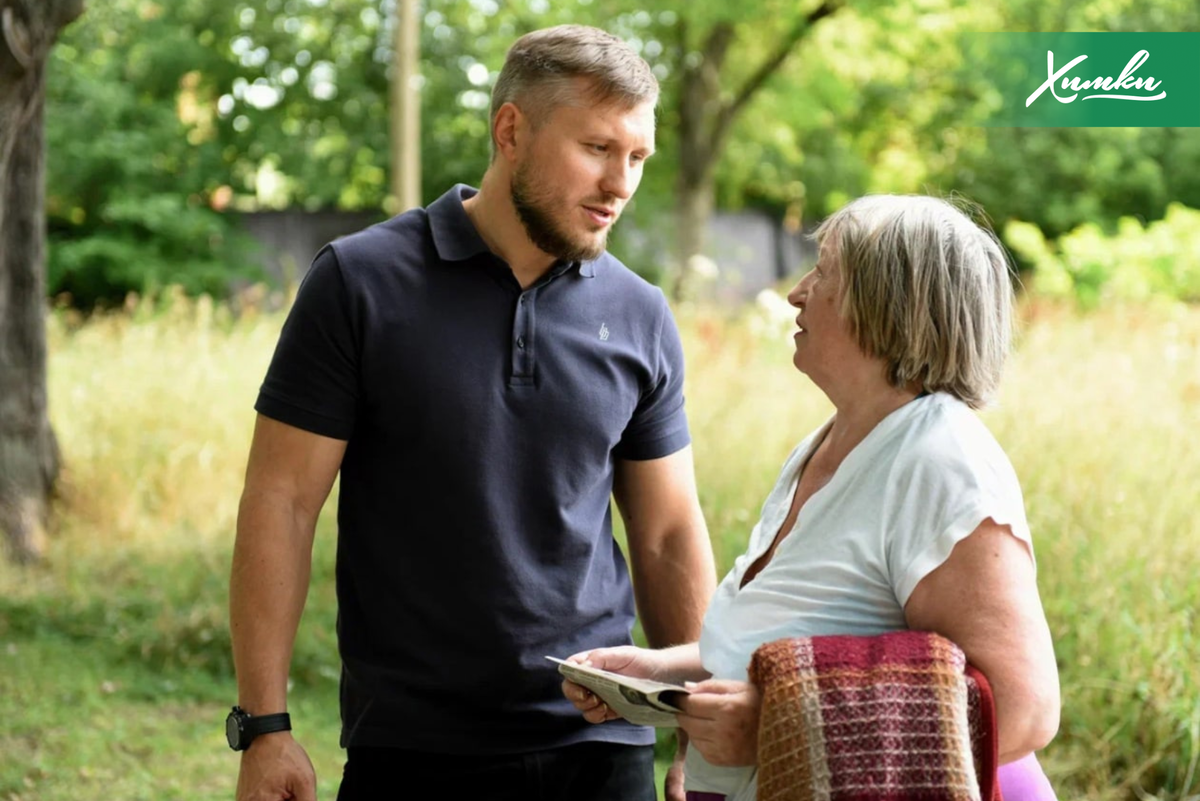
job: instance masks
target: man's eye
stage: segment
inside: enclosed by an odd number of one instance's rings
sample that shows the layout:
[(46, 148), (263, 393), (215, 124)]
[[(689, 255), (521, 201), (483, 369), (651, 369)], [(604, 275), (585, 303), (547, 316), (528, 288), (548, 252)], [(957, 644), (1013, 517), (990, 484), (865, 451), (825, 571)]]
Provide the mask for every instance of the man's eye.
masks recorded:
[(607, 145), (592, 143), (586, 146), (595, 152), (602, 153), (607, 152)]

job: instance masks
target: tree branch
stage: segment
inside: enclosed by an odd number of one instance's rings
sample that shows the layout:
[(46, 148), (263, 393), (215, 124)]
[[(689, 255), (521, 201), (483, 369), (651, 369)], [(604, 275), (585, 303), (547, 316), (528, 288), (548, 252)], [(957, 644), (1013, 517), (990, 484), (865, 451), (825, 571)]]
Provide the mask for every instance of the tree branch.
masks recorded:
[(0, 29), (2, 29), (4, 43), (8, 51), (23, 71), (27, 71), (34, 66), (34, 58), (31, 47), (29, 29), (10, 6), (5, 6), (0, 13)]
[(703, 61), (699, 68), (703, 70), (711, 70), (713, 75), (718, 74), (727, 54), (729, 47), (734, 39), (734, 26), (726, 21), (714, 25), (702, 49)]
[(60, 29), (66, 26), (81, 16), (84, 10), (84, 0), (62, 0), (56, 8), (57, 26)]
[(823, 0), (821, 5), (807, 14), (800, 17), (780, 42), (776, 49), (759, 67), (740, 89), (732, 100), (721, 108), (714, 121), (712, 137), (716, 141), (724, 137), (733, 121), (752, 97), (781, 66), (799, 42), (818, 21), (835, 13), (842, 8), (842, 3), (837, 0)]
[(44, 59), (60, 30), (80, 16), (84, 9), (84, 0), (39, 0), (35, 5), (28, 0), (0, 0), (0, 47), (9, 54), (22, 73), (27, 72)]

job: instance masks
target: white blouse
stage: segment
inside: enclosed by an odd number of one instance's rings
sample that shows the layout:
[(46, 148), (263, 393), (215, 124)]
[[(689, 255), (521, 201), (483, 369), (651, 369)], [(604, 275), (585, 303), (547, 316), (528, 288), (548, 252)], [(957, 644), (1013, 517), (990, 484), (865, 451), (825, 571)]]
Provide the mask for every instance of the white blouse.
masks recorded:
[[(1021, 490), (1012, 465), (992, 435), (969, 407), (951, 396), (939, 393), (918, 398), (889, 414), (846, 457), (828, 482), (805, 502), (790, 533), (780, 543), (771, 561), (745, 588), (739, 588), (746, 571), (770, 548), (790, 509), (802, 466), (830, 426), (832, 419), (800, 443), (789, 456), (751, 534), (749, 546), (719, 586), (704, 621), (699, 647), (702, 664), (715, 678), (745, 680), (751, 656), (758, 646), (781, 638), (835, 634), (872, 635), (907, 628), (903, 608), (918, 582), (947, 559), (954, 546), (990, 517), (1032, 547)], [(731, 801), (752, 801), (755, 797), (755, 768), (721, 768), (707, 763), (695, 749), (689, 749), (685, 767), (686, 789), (726, 794)]]

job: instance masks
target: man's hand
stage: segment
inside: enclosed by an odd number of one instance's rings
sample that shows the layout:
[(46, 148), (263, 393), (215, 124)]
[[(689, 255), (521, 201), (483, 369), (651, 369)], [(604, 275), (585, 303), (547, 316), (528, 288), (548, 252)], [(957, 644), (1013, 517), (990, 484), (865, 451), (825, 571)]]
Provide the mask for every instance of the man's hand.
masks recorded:
[(316, 801), (316, 780), (314, 768), (306, 752), (294, 739), (289, 731), (258, 736), (248, 749), (242, 753), (236, 796), (237, 801)]
[(675, 729), (677, 744), (675, 756), (666, 774), (664, 781), (664, 795), (665, 801), (686, 801), (686, 796), (684, 778), (684, 765), (688, 744), (688, 735), (681, 729)]
[(690, 747), (695, 748), (710, 764), (728, 767), (747, 766), (757, 764), (758, 727), (761, 710), (761, 694), (756, 686), (747, 682), (711, 679), (700, 683), (686, 685), (691, 692), (679, 702), (683, 712), (677, 716), (682, 730), (688, 735)]

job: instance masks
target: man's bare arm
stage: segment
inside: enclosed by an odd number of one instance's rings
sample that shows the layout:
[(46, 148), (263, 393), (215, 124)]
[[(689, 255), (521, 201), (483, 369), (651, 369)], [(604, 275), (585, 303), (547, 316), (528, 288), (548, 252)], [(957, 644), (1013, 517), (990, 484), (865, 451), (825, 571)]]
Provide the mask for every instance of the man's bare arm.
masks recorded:
[(699, 638), (701, 622), (715, 588), (715, 569), (712, 549), (696, 490), (691, 447), (655, 460), (618, 462), (614, 484), (614, 494), (625, 525), (638, 612), (649, 646), (659, 648), (693, 642)]
[(286, 710), (286, 686), (294, 639), (308, 590), (316, 519), (339, 469), (346, 443), (312, 434), (259, 415), (256, 424), (239, 511), (230, 587), (230, 624), (240, 703), (251, 715), (279, 712)]
[[(698, 499), (691, 447), (656, 460), (618, 462), (613, 491), (625, 525), (637, 610), (649, 645), (654, 649), (697, 642), (702, 621), (716, 586), (715, 567), (711, 543)], [(667, 801), (680, 801), (683, 797), (683, 761), (687, 747), (686, 733), (677, 730), (678, 748), (665, 780), (664, 790)]]

